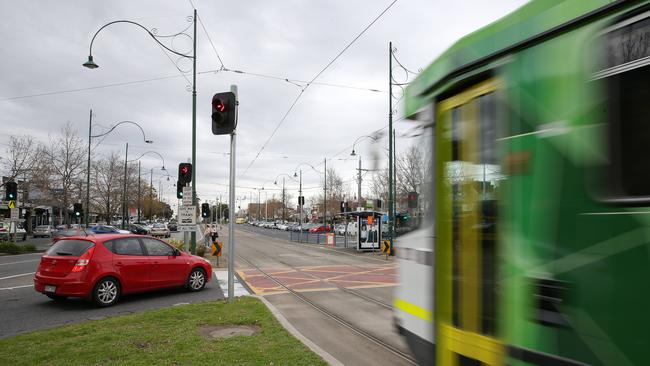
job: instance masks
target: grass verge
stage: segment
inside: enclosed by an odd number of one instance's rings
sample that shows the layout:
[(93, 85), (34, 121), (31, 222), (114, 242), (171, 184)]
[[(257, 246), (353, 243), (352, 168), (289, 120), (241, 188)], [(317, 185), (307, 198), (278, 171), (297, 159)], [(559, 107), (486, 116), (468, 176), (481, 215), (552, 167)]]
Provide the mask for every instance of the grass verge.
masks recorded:
[[(326, 365), (324, 361), (286, 331), (277, 321), (261, 301), (252, 297), (241, 297), (232, 304), (221, 301), (180, 306), (94, 321), (90, 321), (22, 335), (0, 340), (0, 364), (5, 365), (218, 365)], [(262, 330), (253, 336), (224, 339), (205, 339), (198, 332), (201, 325), (258, 325)]]
[(34, 244), (27, 244), (21, 245), (15, 244), (11, 242), (0, 242), (0, 254), (15, 254), (32, 253), (38, 251)]

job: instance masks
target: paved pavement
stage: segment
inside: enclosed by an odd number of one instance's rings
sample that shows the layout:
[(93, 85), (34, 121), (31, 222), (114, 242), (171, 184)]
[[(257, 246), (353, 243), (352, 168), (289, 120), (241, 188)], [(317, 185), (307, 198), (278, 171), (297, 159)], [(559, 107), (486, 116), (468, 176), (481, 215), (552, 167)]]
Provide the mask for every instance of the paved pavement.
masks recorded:
[(112, 316), (172, 306), (176, 304), (201, 302), (222, 299), (223, 293), (214, 277), (201, 292), (192, 293), (182, 289), (172, 289), (143, 294), (128, 295), (121, 298), (117, 304), (108, 308), (98, 308), (93, 304), (81, 299), (71, 299), (61, 302), (54, 302), (44, 295), (34, 291), (32, 283), (33, 275), (40, 261), (41, 253), (7, 256), (0, 256), (0, 314), (0, 338), (41, 329), (87, 320), (99, 319)]
[[(300, 244), (277, 238), (249, 225), (237, 225), (236, 238), (236, 258), (235, 268), (240, 276), (253, 291), (267, 300), (304, 336), (331, 355), (343, 365), (407, 365), (412, 363), (381, 346), (361, 336), (354, 329), (361, 330), (405, 353), (410, 353), (404, 341), (394, 329), (392, 309), (393, 290), (396, 284), (396, 265), (393, 258), (386, 259), (373, 253), (358, 253), (352, 249), (334, 248), (310, 244)], [(354, 328), (347, 327), (292, 294), (249, 264), (250, 262), (325, 311), (331, 313)], [(228, 238), (222, 238), (225, 244)]]

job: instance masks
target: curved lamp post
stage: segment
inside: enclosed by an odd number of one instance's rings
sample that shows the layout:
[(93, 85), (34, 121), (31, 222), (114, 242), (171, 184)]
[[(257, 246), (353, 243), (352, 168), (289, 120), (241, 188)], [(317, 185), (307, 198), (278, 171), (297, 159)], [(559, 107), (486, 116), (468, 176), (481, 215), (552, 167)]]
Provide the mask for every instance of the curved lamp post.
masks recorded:
[[(102, 137), (109, 134), (115, 130), (119, 126), (125, 124), (132, 124), (138, 127), (142, 133), (144, 142), (150, 144), (154, 142), (147, 138), (143, 128), (138, 123), (131, 121), (121, 121), (112, 126), (107, 132), (96, 135), (92, 135), (92, 109), (90, 112), (89, 132), (88, 139), (88, 151), (87, 168), (86, 203), (85, 226), (88, 227), (90, 210), (89, 204), (90, 188), (90, 182), (91, 144), (92, 138)], [(124, 183), (123, 202), (123, 206), (125, 205), (126, 191), (126, 176), (127, 170), (128, 148), (128, 142), (126, 148), (124, 175), (125, 176)], [(124, 214), (123, 216), (122, 228), (124, 228)], [(124, 206), (123, 208), (123, 215), (124, 213)]]
[[(119, 23), (125, 23), (133, 25), (143, 29), (152, 39), (166, 50), (174, 54), (184, 58), (192, 59), (193, 63), (192, 99), (192, 163), (193, 167), (192, 172), (192, 204), (196, 203), (196, 172), (197, 168), (196, 163), (196, 64), (197, 12), (194, 8), (193, 17), (193, 51), (192, 56), (190, 56), (177, 52), (161, 43), (154, 34), (145, 27), (138, 23), (127, 20), (118, 20), (110, 22), (100, 27), (94, 35), (90, 43), (88, 59), (82, 66), (91, 69), (95, 69), (100, 66), (94, 62), (92, 54), (92, 49), (94, 41), (100, 31), (111, 25)], [(196, 254), (196, 232), (191, 232), (191, 250), (192, 254)]]
[[(140, 159), (147, 154), (154, 154), (158, 156), (162, 160), (163, 164), (160, 170), (167, 172), (165, 168), (165, 161), (162, 155), (155, 151), (147, 151), (142, 153), (139, 157), (128, 161), (129, 162), (138, 161), (138, 214), (137, 221), (140, 222), (141, 216), (141, 166)], [(150, 175), (151, 173), (152, 178), (153, 169), (152, 167)], [(169, 174), (167, 174), (167, 179), (169, 182)], [(152, 179), (150, 179), (150, 185)]]
[(357, 154), (356, 155), (355, 148), (356, 143), (365, 138), (369, 138), (373, 140), (373, 142), (375, 142), (380, 138), (370, 135), (365, 135), (356, 139), (354, 143), (353, 144), (352, 152), (351, 152), (350, 156), (359, 156), (358, 177), (358, 195), (357, 193), (358, 204), (357, 208), (360, 208), (362, 200), (361, 196), (361, 192), (362, 176), (361, 174), (364, 169), (362, 169), (361, 162), (361, 156)]

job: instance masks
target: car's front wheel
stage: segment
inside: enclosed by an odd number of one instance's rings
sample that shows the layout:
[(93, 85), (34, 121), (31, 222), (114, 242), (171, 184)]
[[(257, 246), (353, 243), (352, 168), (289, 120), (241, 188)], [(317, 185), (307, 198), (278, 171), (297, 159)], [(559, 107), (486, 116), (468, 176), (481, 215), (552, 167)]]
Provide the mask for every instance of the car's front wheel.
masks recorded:
[(206, 280), (206, 275), (204, 270), (200, 268), (194, 268), (191, 272), (187, 280), (186, 286), (190, 291), (194, 292), (202, 290), (205, 286)]
[(115, 304), (118, 300), (121, 292), (121, 288), (119, 283), (116, 279), (111, 277), (107, 277), (102, 279), (95, 285), (92, 296), (94, 301), (98, 306), (103, 307), (107, 307)]

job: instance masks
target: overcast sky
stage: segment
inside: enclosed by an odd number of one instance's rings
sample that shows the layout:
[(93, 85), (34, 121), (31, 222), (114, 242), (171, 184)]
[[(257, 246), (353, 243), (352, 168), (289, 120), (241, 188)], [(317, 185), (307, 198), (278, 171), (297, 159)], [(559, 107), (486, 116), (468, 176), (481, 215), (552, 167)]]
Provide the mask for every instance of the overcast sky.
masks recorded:
[[(210, 103), (213, 93), (229, 90), (231, 84), (238, 85), (240, 105), (237, 144), (237, 197), (248, 196), (253, 187), (263, 187), (272, 195), (273, 179), (281, 174), (292, 175), (296, 166), (304, 162), (322, 170), (324, 158), (328, 158), (328, 167), (334, 167), (355, 196), (358, 158), (349, 156), (353, 142), (358, 138), (388, 125), (388, 41), (393, 41), (397, 57), (406, 68), (416, 72), (427, 65), (457, 39), (497, 19), (526, 3), (522, 0), (399, 0), (315, 81), (344, 87), (313, 85), (306, 89), (273, 137), (269, 138), (305, 85), (298, 82), (311, 80), (393, 0), (371, 1), (296, 1), (221, 1), (193, 0), (207, 34), (199, 22), (197, 35), (197, 188), (199, 197), (212, 200), (227, 197), (229, 137), (211, 135)], [(136, 127), (123, 124), (106, 138), (93, 155), (123, 152), (127, 141), (131, 159), (150, 149), (162, 154), (172, 179), (168, 183), (163, 179), (163, 194), (175, 205), (175, 180), (178, 163), (191, 157), (191, 62), (165, 52), (141, 29), (125, 23), (108, 26), (99, 34), (93, 46), (93, 58), (100, 67), (92, 71), (81, 66), (86, 60), (91, 37), (102, 25), (115, 20), (132, 20), (161, 35), (176, 34), (191, 25), (192, 4), (188, 0), (164, 1), (18, 1), (0, 0), (0, 34), (3, 41), (0, 62), (0, 147), (3, 154), (10, 134), (30, 134), (44, 143), (69, 121), (87, 142), (89, 109), (98, 125), (109, 126), (124, 120), (138, 121), (154, 144), (146, 145)], [(356, 147), (365, 167), (386, 166), (386, 161), (370, 162), (380, 147), (372, 147), (369, 139), (362, 139)], [(302, 165), (305, 196), (318, 193), (323, 179), (306, 165)], [(395, 125), (399, 152), (414, 142), (406, 137), (413, 124), (402, 120)], [(191, 50), (190, 37), (159, 38), (164, 43), (182, 53)], [(141, 159), (144, 170), (161, 166), (160, 158), (152, 154)], [(393, 75), (400, 83), (414, 79), (400, 68)], [(287, 180), (287, 185), (296, 200), (298, 183)], [(222, 67), (217, 52), (225, 68), (250, 73), (214, 72)], [(396, 101), (397, 119), (402, 113), (402, 101)], [(185, 79), (176, 67), (187, 72)], [(381, 148), (389, 145), (384, 138)]]

